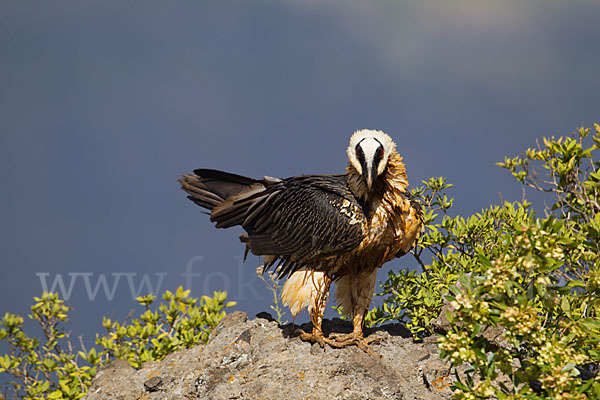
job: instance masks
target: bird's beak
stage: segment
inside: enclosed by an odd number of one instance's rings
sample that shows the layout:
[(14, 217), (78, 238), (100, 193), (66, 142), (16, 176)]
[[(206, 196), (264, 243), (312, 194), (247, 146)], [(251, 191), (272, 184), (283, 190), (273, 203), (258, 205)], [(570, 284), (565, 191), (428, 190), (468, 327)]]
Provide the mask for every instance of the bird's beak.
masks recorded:
[(362, 166), (362, 174), (364, 180), (367, 184), (368, 189), (370, 192), (373, 184), (373, 171), (372, 166), (368, 166), (365, 162)]

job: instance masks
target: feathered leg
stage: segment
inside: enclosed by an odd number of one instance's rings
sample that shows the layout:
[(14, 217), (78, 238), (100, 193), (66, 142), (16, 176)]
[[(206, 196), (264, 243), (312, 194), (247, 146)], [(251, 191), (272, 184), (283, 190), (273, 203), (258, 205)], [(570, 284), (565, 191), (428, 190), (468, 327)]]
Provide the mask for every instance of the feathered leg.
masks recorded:
[(369, 348), (369, 344), (380, 339), (378, 338), (365, 338), (363, 332), (364, 318), (369, 309), (373, 295), (377, 274), (377, 269), (369, 273), (352, 276), (348, 275), (343, 277), (337, 282), (336, 299), (346, 312), (351, 312), (353, 319), (353, 332), (345, 335), (336, 335), (333, 338), (336, 344), (332, 347), (343, 347), (351, 345), (355, 345), (369, 353), (374, 354)]
[[(322, 272), (306, 273), (303, 271), (298, 273), (297, 277), (292, 276), (289, 281), (291, 287), (296, 286), (300, 279), (303, 279), (302, 286), (310, 288), (310, 297), (305, 297), (309, 302), (308, 309), (313, 327), (312, 333), (307, 333), (298, 328), (296, 331), (302, 341), (318, 342), (322, 348), (327, 341), (322, 332), (322, 322), (329, 294), (331, 282), (331, 278)], [(284, 286), (284, 302), (288, 299), (287, 292)], [(295, 303), (287, 301), (293, 305), (299, 304), (299, 302)], [(296, 282), (292, 281), (295, 277)]]
[(331, 280), (324, 272), (311, 270), (301, 270), (293, 273), (288, 279), (283, 287), (282, 296), (282, 300), (284, 305), (289, 307), (294, 318), (303, 308), (307, 307), (313, 326), (312, 334), (307, 333), (300, 329), (296, 330), (301, 339), (306, 341), (317, 342), (322, 346), (324, 345), (324, 336), (322, 332), (322, 321), (326, 305), (328, 299)]

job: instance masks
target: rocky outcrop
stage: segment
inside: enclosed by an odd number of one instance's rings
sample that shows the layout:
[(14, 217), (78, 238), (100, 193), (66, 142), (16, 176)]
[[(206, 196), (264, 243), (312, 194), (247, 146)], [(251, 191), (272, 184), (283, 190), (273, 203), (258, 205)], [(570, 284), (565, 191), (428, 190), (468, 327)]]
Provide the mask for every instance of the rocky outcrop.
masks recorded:
[[(85, 400), (114, 399), (128, 400), (139, 399), (271, 399), (275, 400), (314, 399), (401, 399), (410, 400), (447, 399), (451, 397), (450, 385), (453, 380), (449, 367), (440, 360), (434, 336), (419, 343), (414, 342), (409, 333), (402, 325), (392, 324), (365, 331), (367, 334), (381, 337), (380, 343), (371, 345), (372, 350), (381, 357), (370, 355), (355, 347), (340, 349), (324, 348), (303, 342), (293, 334), (294, 328), (291, 324), (281, 327), (266, 312), (249, 321), (245, 313), (237, 311), (227, 315), (214, 330), (207, 344), (174, 353), (159, 362), (147, 362), (138, 370), (132, 369), (126, 361), (116, 361), (99, 370)], [(352, 328), (350, 323), (337, 319), (323, 321), (324, 332), (350, 332)], [(302, 328), (310, 331), (310, 325), (306, 324)]]

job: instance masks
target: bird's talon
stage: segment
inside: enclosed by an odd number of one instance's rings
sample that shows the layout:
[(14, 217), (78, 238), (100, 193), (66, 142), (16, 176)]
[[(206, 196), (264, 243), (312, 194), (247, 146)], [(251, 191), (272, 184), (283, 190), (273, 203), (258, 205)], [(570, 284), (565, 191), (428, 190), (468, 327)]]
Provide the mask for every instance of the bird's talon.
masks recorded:
[(305, 342), (318, 343), (321, 348), (324, 348), (324, 346), (326, 342), (325, 340), (326, 340), (321, 332), (314, 332), (309, 334), (301, 329), (297, 329), (296, 328), (295, 333), (301, 340)]
[(302, 340), (308, 340), (308, 336), (311, 336), (303, 330), (299, 328), (295, 330), (294, 331), (294, 335), (298, 336)]

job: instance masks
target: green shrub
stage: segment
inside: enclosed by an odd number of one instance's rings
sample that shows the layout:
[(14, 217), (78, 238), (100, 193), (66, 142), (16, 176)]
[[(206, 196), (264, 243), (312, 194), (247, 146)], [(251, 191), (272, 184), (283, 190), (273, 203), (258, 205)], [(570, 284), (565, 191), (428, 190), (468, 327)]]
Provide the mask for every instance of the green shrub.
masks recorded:
[(149, 295), (136, 299), (147, 309), (139, 318), (123, 324), (104, 318), (102, 323), (107, 330), (107, 336), (97, 336), (95, 343), (103, 348), (99, 352), (94, 348), (88, 350), (80, 343), (80, 350), (76, 350), (62, 324), (68, 322), (68, 308), (56, 293), (44, 293), (31, 308), (29, 318), (38, 323), (44, 336), (40, 339), (29, 337), (23, 329), (24, 318), (7, 312), (0, 322), (0, 340), (7, 340), (10, 352), (0, 357), (0, 373), (8, 373), (13, 379), (9, 384), (16, 397), (27, 399), (79, 399), (85, 395), (98, 367), (116, 359), (126, 359), (133, 367), (140, 367), (144, 361), (159, 360), (168, 354), (179, 349), (191, 347), (207, 340), (210, 332), (225, 314), (224, 308), (234, 306), (234, 302), (226, 302), (226, 292), (215, 292), (212, 298), (203, 295), (199, 303), (180, 287), (175, 293), (167, 291), (163, 294), (164, 303), (159, 304), (155, 312), (149, 308), (156, 296)]
[[(431, 320), (438, 317), (445, 296), (453, 308), (447, 315), (451, 328), (440, 339), (441, 355), (454, 365), (466, 363), (472, 366), (467, 377), (455, 384), (455, 398), (470, 399), (496, 397), (502, 399), (581, 399), (600, 398), (600, 380), (595, 375), (600, 364), (600, 201), (600, 161), (592, 156), (600, 146), (600, 126), (595, 125), (595, 134), (581, 127), (571, 138), (546, 139), (535, 149), (528, 149), (523, 156), (507, 159), (498, 165), (509, 170), (522, 183), (533, 189), (554, 194), (551, 205), (544, 210), (544, 217), (538, 217), (526, 200), (491, 207), (468, 218), (446, 216), (452, 202), (442, 194), (447, 185), (442, 179), (428, 181), (414, 193), (425, 207), (427, 228), (413, 252), (422, 269), (420, 273), (402, 271), (397, 274), (391, 272), (383, 286), (384, 305), (369, 311), (369, 322), (376, 323), (394, 319), (405, 322), (417, 338), (432, 333)], [(487, 339), (483, 333), (493, 329), (503, 330), (502, 346)]]
[[(5, 372), (13, 376), (14, 380), (10, 384), (16, 395), (25, 399), (78, 399), (84, 396), (96, 371), (99, 361), (93, 348), (90, 352), (80, 351), (76, 353), (73, 349), (68, 333), (61, 327), (61, 323), (68, 321), (68, 308), (56, 293), (45, 293), (39, 298), (35, 298), (36, 303), (31, 307), (30, 318), (39, 324), (43, 333), (43, 339), (31, 338), (24, 332), (22, 327), (24, 320), (21, 316), (6, 313), (0, 324), (0, 340), (7, 340), (9, 347), (9, 353), (0, 357), (0, 373)], [(82, 363), (85, 358), (89, 363)]]
[(124, 325), (103, 317), (103, 325), (107, 330), (107, 335), (102, 337), (97, 336), (96, 343), (105, 349), (103, 355), (109, 359), (120, 359), (127, 360), (134, 367), (139, 368), (145, 361), (160, 360), (167, 355), (180, 349), (192, 347), (201, 342), (207, 342), (211, 331), (225, 315), (224, 308), (235, 306), (235, 302), (226, 302), (226, 292), (214, 292), (213, 298), (203, 295), (198, 305), (198, 299), (188, 297), (191, 290), (183, 290), (180, 286), (175, 293), (167, 291), (162, 296), (165, 303), (159, 303), (157, 310), (151, 311), (150, 306), (156, 298), (152, 295), (137, 298), (138, 302), (147, 309), (137, 318)]

